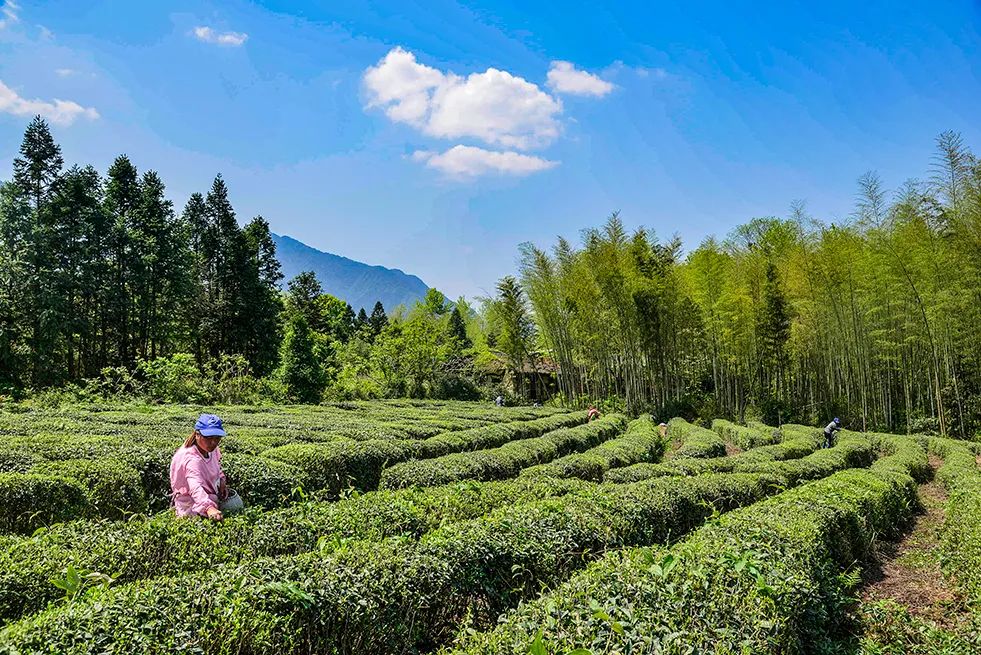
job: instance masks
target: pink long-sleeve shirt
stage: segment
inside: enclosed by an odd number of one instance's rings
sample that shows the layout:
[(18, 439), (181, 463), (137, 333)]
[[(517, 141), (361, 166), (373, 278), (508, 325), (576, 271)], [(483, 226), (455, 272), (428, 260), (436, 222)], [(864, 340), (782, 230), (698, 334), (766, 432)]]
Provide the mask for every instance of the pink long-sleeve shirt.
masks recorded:
[(218, 508), (218, 492), (221, 482), (225, 477), (220, 465), (221, 456), (220, 449), (216, 448), (208, 458), (203, 457), (197, 447), (187, 447), (181, 446), (173, 457), (170, 469), (170, 477), (172, 489), (172, 498), (177, 517), (197, 516), (206, 516), (210, 507)]

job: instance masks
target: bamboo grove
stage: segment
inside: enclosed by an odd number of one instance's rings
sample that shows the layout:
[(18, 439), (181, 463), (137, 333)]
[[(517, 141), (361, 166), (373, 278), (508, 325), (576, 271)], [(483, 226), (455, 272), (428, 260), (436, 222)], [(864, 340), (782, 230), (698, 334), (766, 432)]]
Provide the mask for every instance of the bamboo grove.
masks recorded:
[(560, 392), (568, 399), (621, 397), (630, 410), (743, 417), (754, 412), (771, 421), (814, 422), (838, 414), (858, 429), (933, 429), (943, 434), (966, 436), (981, 428), (981, 164), (954, 132), (940, 135), (928, 180), (910, 180), (891, 193), (873, 172), (861, 176), (853, 215), (844, 223), (826, 225), (810, 217), (799, 202), (787, 218), (759, 218), (737, 228), (722, 242), (710, 237), (683, 258), (679, 239), (660, 243), (649, 230), (628, 234), (616, 213), (602, 228), (584, 231), (579, 247), (562, 238), (548, 251), (525, 243), (521, 253), (522, 283), (533, 308), (543, 349), (558, 364)]

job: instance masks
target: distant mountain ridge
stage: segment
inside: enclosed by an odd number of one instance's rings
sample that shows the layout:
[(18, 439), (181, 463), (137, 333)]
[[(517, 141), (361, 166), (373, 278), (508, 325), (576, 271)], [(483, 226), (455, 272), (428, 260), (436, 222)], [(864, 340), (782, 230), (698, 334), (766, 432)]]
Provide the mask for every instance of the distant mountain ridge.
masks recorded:
[(272, 237), (276, 245), (276, 253), (284, 275), (283, 287), (291, 279), (301, 272), (308, 270), (314, 271), (325, 292), (349, 303), (356, 312), (362, 307), (370, 314), (375, 302), (380, 300), (388, 312), (401, 304), (409, 306), (426, 295), (428, 287), (419, 277), (407, 274), (400, 270), (370, 265), (316, 249), (288, 236), (283, 236), (273, 233)]

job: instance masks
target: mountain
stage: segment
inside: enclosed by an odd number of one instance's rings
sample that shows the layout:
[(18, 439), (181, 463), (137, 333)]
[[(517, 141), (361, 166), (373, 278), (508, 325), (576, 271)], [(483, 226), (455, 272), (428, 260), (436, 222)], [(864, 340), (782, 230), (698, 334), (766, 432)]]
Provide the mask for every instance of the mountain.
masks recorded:
[(325, 292), (348, 302), (356, 312), (362, 307), (370, 314), (375, 302), (381, 300), (387, 312), (401, 304), (410, 305), (425, 296), (428, 287), (420, 278), (405, 273), (401, 270), (369, 265), (340, 256), (318, 250), (290, 237), (273, 234), (277, 257), (281, 263), (284, 276), (283, 286), (296, 275), (307, 270), (314, 271)]

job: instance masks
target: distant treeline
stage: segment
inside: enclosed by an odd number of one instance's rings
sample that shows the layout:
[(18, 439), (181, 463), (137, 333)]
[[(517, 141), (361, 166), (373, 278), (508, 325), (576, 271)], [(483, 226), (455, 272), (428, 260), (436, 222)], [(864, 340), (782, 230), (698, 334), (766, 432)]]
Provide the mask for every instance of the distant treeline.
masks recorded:
[(241, 229), (220, 175), (206, 195), (194, 194), (177, 214), (157, 173), (139, 171), (124, 155), (117, 158), (104, 177), (91, 167), (66, 167), (47, 125), (38, 117), (28, 126), (10, 181), (0, 184), (0, 392), (59, 387), (84, 380), (126, 378), (119, 389), (139, 387), (156, 400), (208, 400), (216, 379), (249, 377), (254, 395), (287, 400), (392, 396), (473, 398), (501, 393), (527, 397), (557, 383), (560, 403), (594, 402), (662, 415), (760, 417), (770, 422), (817, 422), (839, 414), (850, 428), (931, 430), (965, 438), (981, 429), (981, 163), (953, 132), (941, 134), (928, 181), (911, 180), (889, 193), (874, 172), (861, 176), (854, 214), (842, 224), (823, 225), (797, 203), (787, 218), (759, 218), (735, 229), (723, 243), (710, 238), (684, 257), (678, 238), (663, 242), (644, 229), (628, 234), (618, 216), (585, 234), (579, 247), (561, 238), (551, 251), (523, 245), (520, 279), (507, 276), (475, 307), (432, 290), (422, 302), (387, 314), (379, 302), (370, 315), (324, 293), (312, 272), (300, 275), (281, 293), (282, 276), (267, 222), (258, 216)]
[[(491, 360), (482, 317), (463, 300), (452, 303), (434, 289), (412, 309), (397, 308), (392, 321), (379, 301), (368, 314), (324, 292), (312, 271), (301, 273), (281, 292), (282, 272), (268, 224), (260, 215), (241, 228), (220, 175), (207, 194), (193, 193), (179, 214), (165, 195), (165, 185), (155, 171), (140, 172), (126, 156), (118, 156), (104, 176), (90, 166), (68, 168), (46, 122), (37, 116), (27, 127), (10, 181), (0, 184), (0, 397), (60, 388), (85, 397), (132, 395), (154, 400), (200, 402), (252, 402), (258, 400), (317, 402), (325, 398), (396, 396), (477, 397), (474, 362)], [(475, 346), (466, 331), (480, 335)]]
[(207, 196), (193, 194), (179, 216), (165, 195), (164, 183), (153, 170), (141, 174), (127, 156), (119, 156), (103, 178), (92, 166), (65, 168), (60, 148), (54, 141), (46, 123), (38, 116), (28, 126), (9, 181), (0, 186), (0, 384), (40, 388), (98, 375), (104, 367), (134, 367), (138, 361), (179, 352), (193, 353), (200, 361), (226, 353), (242, 353), (261, 376), (276, 365), (279, 342), (278, 316), (282, 306), (277, 285), (282, 277), (267, 222), (258, 216), (242, 228), (238, 224), (223, 180), (217, 176)]
[(825, 225), (810, 218), (802, 204), (795, 205), (789, 218), (759, 218), (735, 229), (724, 243), (710, 238), (682, 259), (679, 240), (661, 243), (648, 231), (627, 234), (616, 215), (601, 229), (587, 231), (579, 248), (562, 239), (550, 252), (526, 244), (523, 250), (522, 281), (532, 303), (542, 343), (561, 368), (560, 388), (567, 397), (622, 397), (630, 408), (667, 408), (668, 413), (743, 416), (747, 411), (771, 420), (814, 422), (840, 414), (851, 428), (932, 430), (957, 436), (972, 436), (981, 426), (981, 163), (953, 132), (940, 135), (929, 181), (910, 180), (890, 194), (873, 172), (861, 176), (854, 213), (844, 224)]

